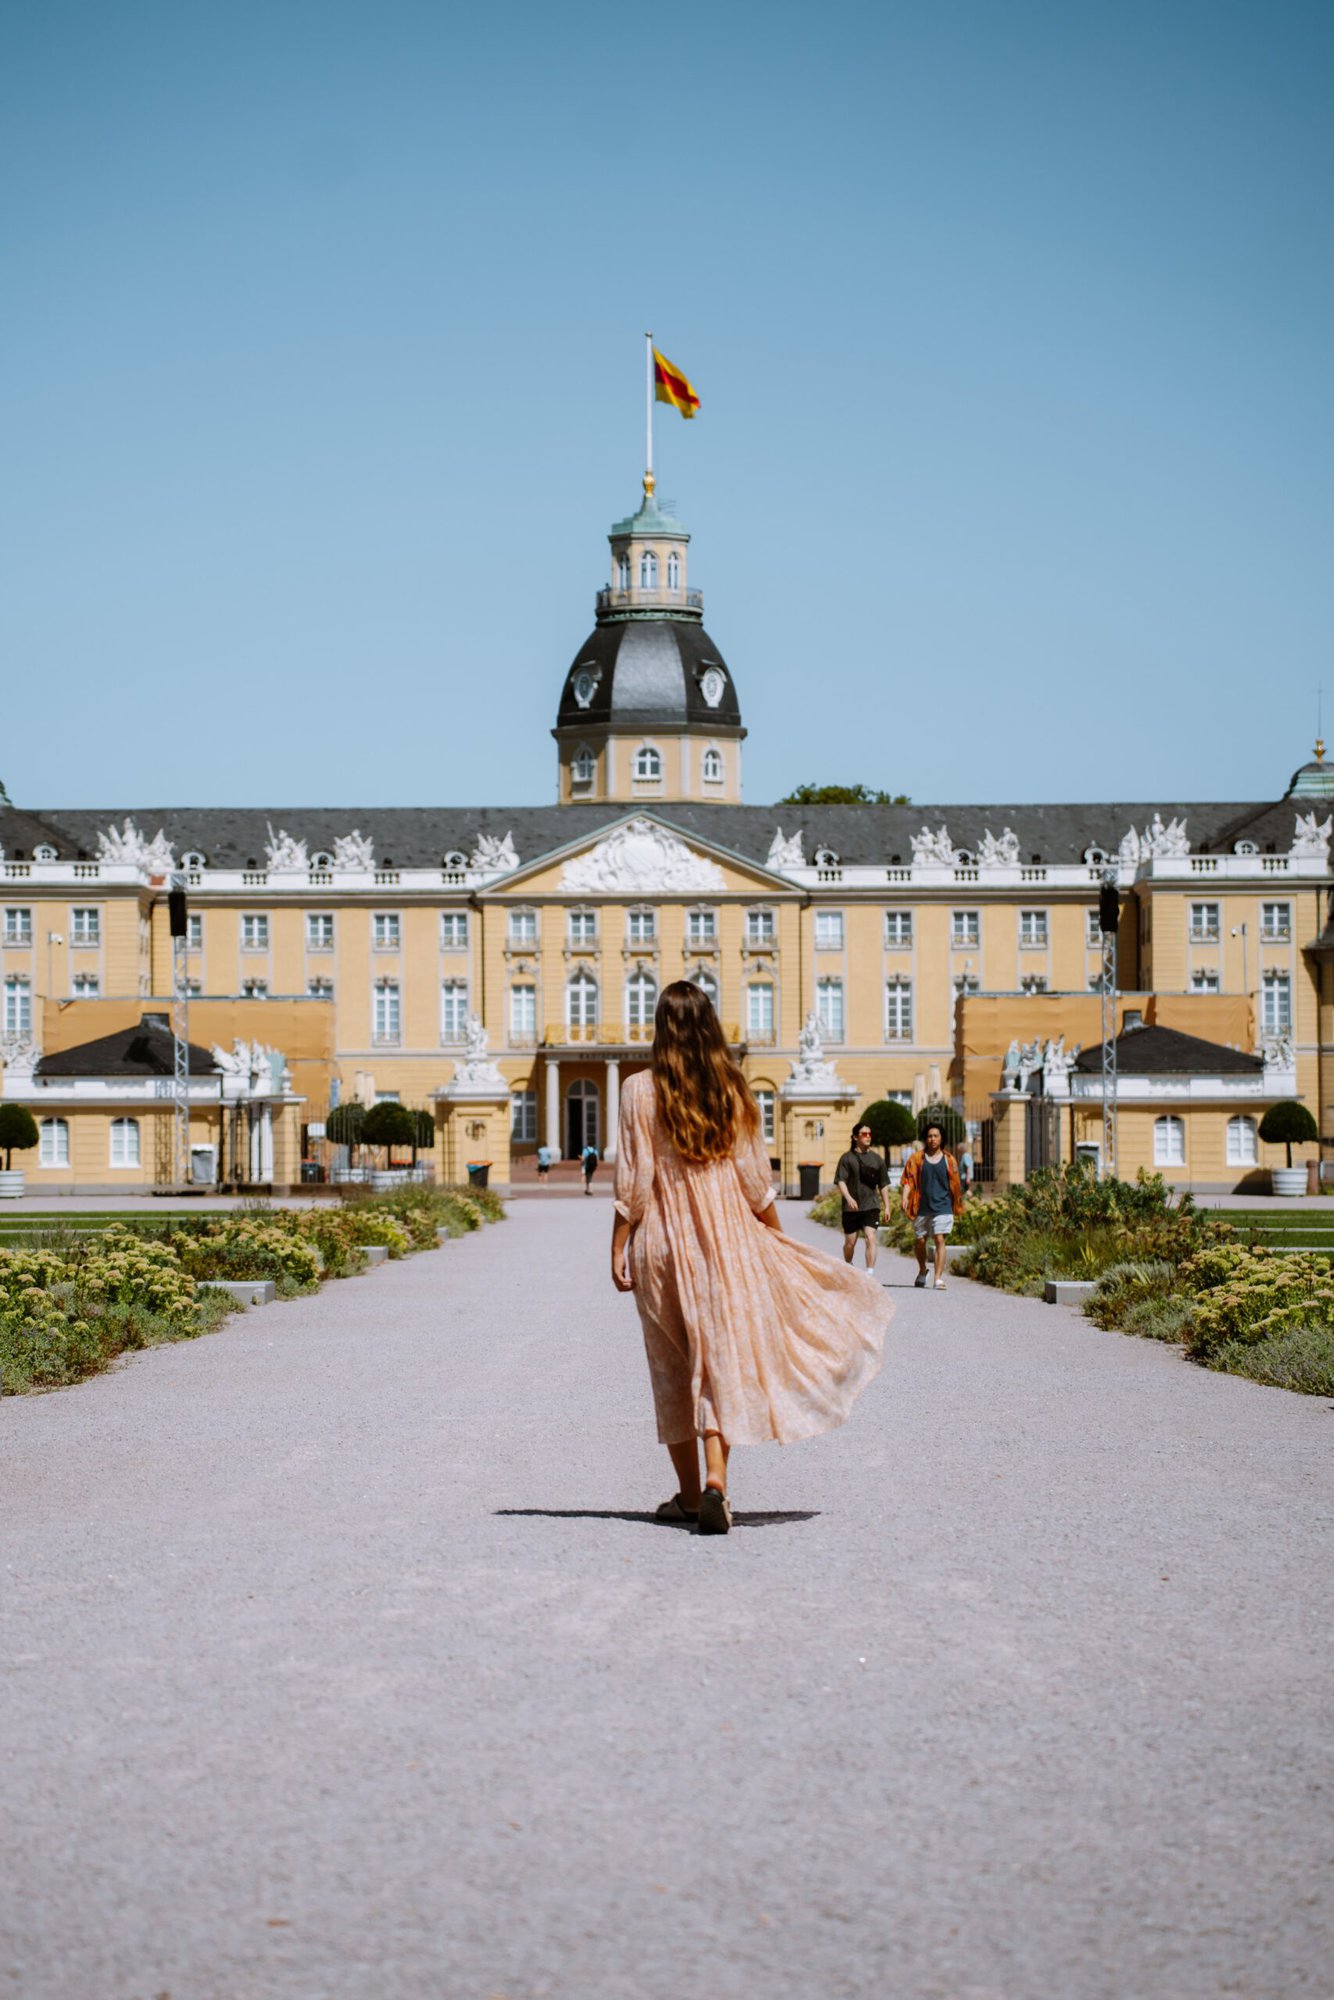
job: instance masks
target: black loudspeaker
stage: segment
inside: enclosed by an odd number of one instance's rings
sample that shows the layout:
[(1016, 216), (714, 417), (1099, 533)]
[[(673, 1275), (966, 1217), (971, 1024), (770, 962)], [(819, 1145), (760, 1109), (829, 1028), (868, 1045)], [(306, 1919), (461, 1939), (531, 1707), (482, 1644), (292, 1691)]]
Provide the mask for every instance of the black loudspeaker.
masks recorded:
[(187, 912), (187, 898), (184, 889), (171, 889), (168, 894), (169, 922), (170, 935), (174, 938), (184, 938), (188, 935)]
[(1111, 881), (1103, 883), (1100, 890), (1098, 907), (1100, 929), (1105, 934), (1113, 934), (1117, 931), (1119, 918), (1119, 898), (1116, 886)]

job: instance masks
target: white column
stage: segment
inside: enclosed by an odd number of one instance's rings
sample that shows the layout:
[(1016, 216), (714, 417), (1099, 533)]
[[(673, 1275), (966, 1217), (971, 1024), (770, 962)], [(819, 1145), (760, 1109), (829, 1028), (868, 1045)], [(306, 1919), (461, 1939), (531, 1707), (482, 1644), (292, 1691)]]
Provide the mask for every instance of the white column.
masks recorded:
[(603, 1150), (605, 1161), (612, 1162), (616, 1159), (619, 1116), (620, 1080), (619, 1058), (608, 1058), (606, 1064), (606, 1107), (607, 1127)]
[(546, 1145), (553, 1149), (558, 1160), (563, 1152), (560, 1129), (560, 1103), (559, 1062), (548, 1055), (546, 1059), (546, 1099), (544, 1136)]

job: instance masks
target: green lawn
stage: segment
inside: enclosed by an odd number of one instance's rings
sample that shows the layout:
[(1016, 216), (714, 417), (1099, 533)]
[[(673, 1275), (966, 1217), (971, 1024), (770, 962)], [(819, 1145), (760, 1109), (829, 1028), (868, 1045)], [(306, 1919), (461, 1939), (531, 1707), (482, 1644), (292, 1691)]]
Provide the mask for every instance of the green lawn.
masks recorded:
[(1229, 1223), (1243, 1242), (1270, 1245), (1277, 1248), (1303, 1246), (1334, 1249), (1334, 1211), (1284, 1209), (1280, 1210), (1236, 1210), (1218, 1211), (1219, 1218)]

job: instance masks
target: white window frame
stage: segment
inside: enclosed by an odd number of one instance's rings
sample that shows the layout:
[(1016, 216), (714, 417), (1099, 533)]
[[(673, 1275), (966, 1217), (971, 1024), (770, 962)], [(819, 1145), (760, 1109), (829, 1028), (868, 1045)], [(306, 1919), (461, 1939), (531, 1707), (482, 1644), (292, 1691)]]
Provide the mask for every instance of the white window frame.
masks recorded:
[(1047, 949), (1049, 945), (1049, 911), (1045, 908), (1025, 908), (1020, 910), (1020, 949)]
[(1046, 975), (1034, 973), (1023, 974), (1020, 980), (1020, 992), (1026, 994), (1046, 993), (1049, 989)]
[(469, 932), (468, 913), (464, 911), (442, 911), (440, 915), (440, 949), (447, 952), (466, 951), (469, 947)]
[(905, 977), (893, 977), (885, 982), (884, 1017), (885, 1041), (895, 1043), (911, 1043), (913, 1036), (913, 981)]
[(666, 568), (667, 587), (671, 590), (680, 589), (681, 566), (679, 552), (673, 548), (668, 554)]
[(586, 1029), (598, 1027), (600, 1019), (600, 991), (597, 979), (582, 969), (572, 974), (565, 984), (565, 1012), (567, 1029)]
[(632, 769), (634, 782), (644, 784), (661, 782), (663, 775), (663, 760), (661, 751), (653, 744), (641, 744), (634, 753)]
[(316, 975), (307, 979), (306, 992), (308, 997), (332, 1000), (334, 996), (334, 981), (326, 975)]
[(509, 1036), (512, 1046), (535, 1045), (537, 1034), (537, 985), (530, 981), (522, 981), (510, 986), (508, 1002)]
[(1186, 1160), (1184, 1120), (1178, 1114), (1162, 1114), (1154, 1120), (1153, 1137), (1153, 1157), (1155, 1166), (1185, 1166)]
[(372, 1039), (374, 1045), (391, 1046), (400, 1044), (402, 1037), (402, 985), (397, 979), (380, 978), (375, 980), (372, 993)]
[(716, 977), (708, 968), (698, 967), (688, 975), (691, 982), (707, 995), (716, 1012), (719, 1007), (719, 985)]
[(776, 945), (776, 916), (773, 909), (758, 907), (746, 910), (746, 944), (752, 949), (769, 949)]
[(641, 552), (639, 567), (639, 588), (647, 590), (657, 589), (658, 563), (656, 553), (649, 548)]
[(689, 946), (695, 949), (704, 949), (714, 946), (717, 941), (717, 911), (711, 908), (705, 909), (692, 909), (687, 912), (687, 938)]
[(115, 1170), (132, 1170), (141, 1167), (141, 1137), (139, 1121), (131, 1117), (118, 1117), (110, 1121), (109, 1140), (109, 1167)]
[(570, 773), (572, 787), (587, 788), (593, 785), (596, 774), (596, 759), (591, 749), (586, 745), (581, 745), (571, 760)]
[(625, 1023), (628, 1028), (648, 1029), (652, 1027), (659, 995), (658, 982), (652, 974), (646, 971), (632, 973), (625, 983)]
[(71, 908), (71, 947), (78, 949), (98, 948), (102, 939), (101, 911), (99, 906), (80, 906)]
[(771, 1088), (764, 1085), (755, 1089), (754, 1094), (760, 1112), (760, 1135), (767, 1145), (772, 1146), (776, 1143), (776, 1092)]
[(1194, 968), (1191, 974), (1190, 991), (1194, 993), (1217, 993), (1221, 991), (1220, 975), (1217, 970), (1206, 968)]
[(520, 1144), (536, 1143), (537, 1138), (537, 1092), (531, 1088), (519, 1087), (511, 1090), (511, 1140)]
[(41, 1119), (39, 1126), (39, 1163), (41, 1167), (52, 1169), (68, 1168), (70, 1164), (69, 1141), (70, 1132), (69, 1121), (62, 1117), (52, 1116)]
[(954, 975), (953, 988), (956, 997), (960, 997), (981, 992), (981, 981), (977, 973), (965, 972)]
[(441, 982), (440, 1015), (440, 1036), (442, 1044), (449, 1045), (461, 1043), (465, 1040), (470, 1007), (469, 983), (466, 978), (449, 978)]
[(1258, 1161), (1258, 1127), (1255, 1119), (1245, 1114), (1236, 1114), (1228, 1120), (1226, 1130), (1226, 1165), (1239, 1167), (1254, 1166)]
[(372, 912), (372, 947), (374, 951), (384, 953), (399, 953), (402, 948), (402, 929), (400, 912)]
[(241, 951), (247, 953), (267, 952), (270, 947), (270, 927), (268, 914), (261, 912), (246, 912), (241, 914)]
[(1262, 974), (1262, 1025), (1266, 1033), (1279, 1034), (1292, 1032), (1292, 980), (1288, 971), (1268, 970)]
[(976, 950), (980, 948), (980, 911), (974, 907), (951, 910), (951, 931), (950, 938), (951, 948), (955, 950), (963, 949)]
[(624, 552), (617, 557), (617, 588), (623, 591), (627, 591), (631, 588), (632, 572), (632, 566), (628, 554)]
[(12, 948), (29, 948), (33, 942), (33, 914), (31, 906), (9, 906), (4, 909), (3, 945)]
[(305, 924), (307, 953), (322, 953), (333, 952), (335, 946), (335, 922), (333, 912), (307, 912)]
[(77, 999), (91, 999), (100, 997), (101, 989), (101, 979), (96, 973), (81, 972), (71, 975), (71, 996)]
[(5, 1033), (11, 1035), (29, 1035), (32, 1028), (32, 981), (26, 974), (11, 974), (6, 976), (4, 987), (4, 1003), (3, 1028)]
[(536, 951), (538, 944), (538, 917), (536, 909), (516, 909), (508, 912), (507, 941), (512, 950)]
[(646, 947), (657, 943), (657, 925), (656, 912), (652, 909), (631, 909), (627, 911), (627, 942), (632, 946)]
[(703, 752), (701, 764), (702, 781), (709, 784), (721, 784), (725, 777), (725, 766), (722, 754), (715, 746), (709, 746)]
[(256, 976), (245, 978), (241, 983), (242, 997), (256, 999), (267, 999), (269, 995), (269, 983), (267, 979)]
[(909, 949), (913, 943), (913, 913), (911, 909), (896, 908), (885, 910), (884, 935), (885, 948), (891, 950)]
[(598, 912), (594, 909), (574, 909), (568, 912), (568, 941), (572, 948), (591, 948), (598, 943)]
[(829, 1043), (843, 1043), (846, 1033), (846, 999), (844, 982), (841, 976), (824, 976), (817, 980), (815, 1010), (821, 1025), (822, 1038)]
[(1215, 901), (1193, 901), (1189, 904), (1188, 921), (1188, 936), (1191, 943), (1219, 943), (1221, 936), (1221, 905)]
[(776, 998), (773, 981), (759, 980), (747, 984), (747, 1039), (772, 1043), (775, 1034)]
[(197, 956), (203, 952), (204, 944), (203, 913), (196, 910), (187, 912), (186, 952)]
[(1095, 905), (1086, 908), (1085, 914), (1086, 922), (1086, 948), (1100, 951), (1102, 947), (1102, 935), (1099, 907)]
[(1286, 943), (1291, 941), (1292, 931), (1292, 904), (1287, 901), (1276, 902), (1266, 901), (1261, 904), (1260, 938), (1263, 943)]
[(842, 951), (844, 947), (844, 914), (842, 910), (822, 910), (815, 911), (814, 928), (815, 949), (821, 951)]

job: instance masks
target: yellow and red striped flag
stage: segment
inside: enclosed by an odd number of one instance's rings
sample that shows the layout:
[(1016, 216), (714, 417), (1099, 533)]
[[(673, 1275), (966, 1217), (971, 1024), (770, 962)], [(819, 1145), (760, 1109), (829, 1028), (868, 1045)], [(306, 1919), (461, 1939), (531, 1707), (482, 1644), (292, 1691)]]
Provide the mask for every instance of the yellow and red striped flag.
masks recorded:
[(691, 419), (697, 414), (700, 404), (699, 396), (685, 375), (671, 363), (654, 346), (653, 351), (655, 389), (655, 400), (675, 407), (685, 419)]

